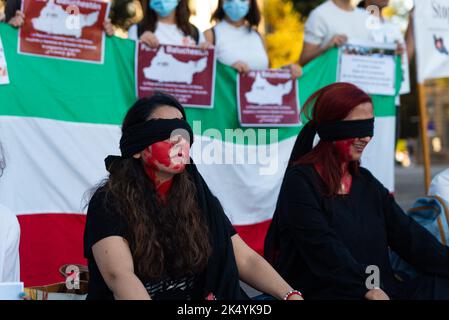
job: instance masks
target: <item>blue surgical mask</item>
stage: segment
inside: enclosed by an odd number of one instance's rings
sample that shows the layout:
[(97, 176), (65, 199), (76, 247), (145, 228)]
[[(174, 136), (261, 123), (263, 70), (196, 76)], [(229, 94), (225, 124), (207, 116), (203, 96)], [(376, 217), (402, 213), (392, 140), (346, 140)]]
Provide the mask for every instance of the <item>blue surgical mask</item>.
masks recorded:
[(236, 22), (240, 20), (245, 17), (248, 13), (250, 4), (249, 5), (249, 0), (225, 0), (224, 4), (223, 5), (223, 9), (226, 15), (234, 22)]
[(179, 0), (151, 0), (149, 3), (149, 8), (154, 10), (159, 16), (164, 17), (168, 16), (177, 6), (179, 2)]

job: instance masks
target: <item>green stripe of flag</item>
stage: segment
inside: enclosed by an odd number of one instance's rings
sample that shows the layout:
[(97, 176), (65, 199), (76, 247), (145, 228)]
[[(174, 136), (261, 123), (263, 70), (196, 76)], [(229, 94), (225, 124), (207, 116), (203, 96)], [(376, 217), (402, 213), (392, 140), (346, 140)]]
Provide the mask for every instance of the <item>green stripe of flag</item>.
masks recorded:
[[(135, 100), (134, 56), (135, 42), (114, 37), (106, 39), (105, 61), (102, 65), (22, 55), (17, 54), (17, 43), (18, 31), (6, 24), (0, 24), (0, 33), (3, 43), (8, 66), (10, 81), (9, 85), (0, 86), (0, 115), (6, 115), (26, 117), (36, 117), (75, 122), (99, 124), (120, 124), (127, 109)], [(214, 108), (209, 110), (189, 108), (187, 112), (189, 121), (200, 120), (202, 131), (210, 128), (217, 129), (225, 138), (225, 129), (240, 128), (238, 121), (236, 91), (236, 71), (230, 67), (217, 63)], [(336, 66), (338, 58), (338, 50), (334, 48), (304, 67), (304, 75), (299, 81), (299, 100), (303, 103), (314, 91), (336, 81)], [(394, 97), (373, 96), (376, 117), (395, 116)], [(280, 141), (297, 135), (299, 128), (280, 128), (278, 132)], [(204, 132), (194, 132), (199, 135)]]

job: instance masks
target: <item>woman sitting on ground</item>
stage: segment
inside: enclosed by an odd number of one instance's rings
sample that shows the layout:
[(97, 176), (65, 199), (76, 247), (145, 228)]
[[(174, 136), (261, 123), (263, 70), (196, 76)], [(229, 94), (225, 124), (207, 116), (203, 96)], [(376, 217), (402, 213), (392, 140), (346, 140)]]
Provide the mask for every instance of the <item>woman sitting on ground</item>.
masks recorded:
[[(305, 299), (449, 299), (449, 251), (424, 228), (404, 213), (388, 190), (366, 169), (359, 166), (362, 153), (374, 135), (374, 117), (372, 99), (359, 88), (347, 83), (335, 83), (324, 88), (312, 95), (303, 108), (303, 114), (310, 120), (300, 133), (295, 144), (279, 195), (277, 206), (265, 243), (265, 256), (292, 286), (302, 287)], [(396, 279), (389, 260), (389, 247), (422, 274), (417, 278), (401, 282)], [(320, 142), (312, 148), (316, 132), (320, 138)]]
[(120, 144), (121, 157), (110, 156), (105, 160), (110, 175), (98, 188), (89, 203), (84, 242), (85, 255), (88, 260), (90, 275), (88, 299), (178, 299), (182, 300), (197, 299), (246, 299), (246, 294), (240, 289), (239, 278), (259, 290), (277, 298), (301, 299), (299, 292), (293, 290), (265, 260), (246, 245), (236, 232), (224, 212), (218, 200), (211, 192), (190, 158), (189, 152), (193, 139), (192, 129), (187, 122), (183, 107), (173, 97), (163, 94), (157, 94), (151, 97), (140, 99), (130, 108), (123, 122)]

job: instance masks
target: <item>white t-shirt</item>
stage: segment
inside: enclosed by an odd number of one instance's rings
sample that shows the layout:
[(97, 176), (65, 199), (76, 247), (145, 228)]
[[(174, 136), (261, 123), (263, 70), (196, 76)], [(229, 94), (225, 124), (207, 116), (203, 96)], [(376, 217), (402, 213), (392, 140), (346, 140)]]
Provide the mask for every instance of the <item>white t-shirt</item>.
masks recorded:
[(0, 282), (20, 282), (19, 244), (20, 238), (20, 227), (16, 216), (8, 209), (0, 204)]
[[(168, 45), (191, 46), (195, 46), (197, 45), (194, 39), (189, 36), (185, 36), (183, 32), (178, 28), (176, 24), (169, 24), (161, 22), (158, 22), (154, 33), (158, 40), (160, 44)], [(132, 25), (128, 31), (128, 38), (134, 40), (138, 40), (138, 30), (137, 25)], [(199, 44), (206, 41), (203, 33), (199, 31)]]
[(268, 69), (269, 65), (269, 59), (261, 37), (255, 30), (250, 29), (246, 26), (236, 27), (223, 20), (214, 27), (215, 35), (215, 50), (217, 58), (219, 61), (227, 65), (231, 65), (238, 61), (241, 61), (245, 63), (253, 70), (259, 70)]
[(385, 20), (375, 19), (379, 21), (376, 24), (378, 27), (369, 30), (370, 36), (370, 40), (371, 40), (377, 43), (394, 43), (398, 42), (404, 44), (405, 42), (404, 37), (400, 29), (399, 25), (395, 24), (388, 20), (384, 19)]
[(445, 200), (448, 205), (449, 205), (449, 169), (446, 169), (446, 170), (440, 173), (436, 176), (433, 179), (431, 183), (429, 191), (429, 195), (435, 195), (439, 196)]
[[(370, 36), (370, 41), (378, 43), (401, 43), (404, 47), (404, 53), (402, 57), (403, 81), (402, 86), (401, 84), (400, 94), (406, 94), (410, 92), (410, 82), (409, 65), (409, 61), (407, 53), (405, 49), (405, 40), (403, 35), (400, 29), (399, 25), (395, 24), (388, 20), (384, 20), (376, 19), (377, 20), (376, 24), (378, 27), (369, 30)], [(396, 105), (399, 106), (400, 102), (399, 95), (396, 99)]]
[(341, 34), (346, 35), (349, 39), (357, 41), (368, 41), (370, 36), (367, 24), (368, 13), (364, 9), (356, 8), (351, 11), (347, 11), (340, 8), (331, 0), (328, 0), (313, 10), (310, 15), (305, 25), (304, 42), (317, 45), (325, 46), (331, 39), (334, 35)]

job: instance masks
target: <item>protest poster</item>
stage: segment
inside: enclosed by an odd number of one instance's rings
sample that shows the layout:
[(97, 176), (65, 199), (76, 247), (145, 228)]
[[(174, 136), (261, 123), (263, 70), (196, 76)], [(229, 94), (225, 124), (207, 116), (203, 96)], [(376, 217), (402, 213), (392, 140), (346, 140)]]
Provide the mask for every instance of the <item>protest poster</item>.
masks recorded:
[(22, 10), (26, 17), (24, 24), (20, 29), (19, 36), (18, 49), (18, 53), (96, 63), (102, 64), (104, 55), (104, 40), (105, 35), (103, 29), (104, 19), (108, 16), (110, 3), (97, 0), (22, 0)]
[(418, 82), (421, 83), (428, 79), (446, 78), (449, 77), (449, 0), (415, 0), (414, 20), (414, 28), (416, 43), (417, 69)]
[(157, 91), (168, 93), (177, 98), (179, 102), (188, 107), (213, 108), (213, 102), (215, 78), (215, 53), (213, 49), (207, 49), (205, 50), (193, 47), (182, 46), (162, 45), (157, 48), (151, 48), (140, 42), (136, 46), (136, 68), (135, 72), (136, 76), (136, 89), (138, 97), (143, 97), (148, 96)]
[(299, 116), (298, 98), (296, 80), (292, 79), (290, 71), (282, 69), (273, 69), (269, 70), (251, 71), (247, 74), (238, 74), (237, 93), (238, 101), (239, 119), (241, 126), (260, 127), (271, 127), (296, 126), (300, 123)]
[(393, 96), (396, 94), (396, 63), (395, 59), (396, 53), (396, 44), (364, 43), (349, 42), (340, 48), (338, 69), (337, 76), (339, 82), (348, 82), (358, 86), (363, 90), (370, 94)]

